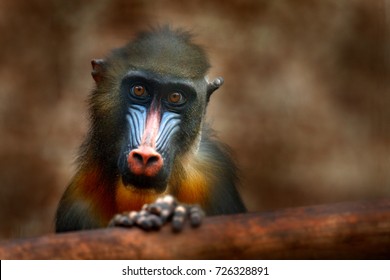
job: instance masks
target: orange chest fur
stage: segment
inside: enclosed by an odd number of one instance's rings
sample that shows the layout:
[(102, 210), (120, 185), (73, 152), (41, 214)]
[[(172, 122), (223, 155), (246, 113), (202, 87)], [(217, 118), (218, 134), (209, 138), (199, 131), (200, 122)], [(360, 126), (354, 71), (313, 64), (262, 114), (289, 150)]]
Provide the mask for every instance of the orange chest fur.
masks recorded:
[(132, 187), (124, 186), (121, 179), (117, 177), (115, 181), (105, 179), (102, 175), (99, 169), (92, 169), (88, 171), (79, 173), (74, 182), (77, 187), (77, 193), (82, 196), (82, 199), (89, 202), (95, 213), (97, 213), (103, 220), (107, 221), (113, 217), (116, 213), (135, 210), (136, 211), (140, 210), (144, 204), (153, 202), (160, 196), (166, 194), (171, 194), (177, 198), (179, 202), (190, 204), (199, 204), (205, 208), (209, 194), (210, 180), (203, 174), (193, 169), (189, 172), (187, 172), (185, 178), (174, 185), (168, 185), (167, 190), (163, 193), (157, 193), (150, 190), (142, 190)]

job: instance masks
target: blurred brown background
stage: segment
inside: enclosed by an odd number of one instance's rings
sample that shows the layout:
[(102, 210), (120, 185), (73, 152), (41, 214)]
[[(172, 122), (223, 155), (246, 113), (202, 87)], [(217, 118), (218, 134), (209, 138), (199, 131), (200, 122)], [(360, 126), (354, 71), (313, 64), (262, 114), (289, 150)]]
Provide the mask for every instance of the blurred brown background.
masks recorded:
[(120, 0), (80, 1), (0, 0), (0, 238), (13, 238), (39, 235), (51, 232), (56, 204), (76, 168), (73, 164), (78, 147), (86, 133), (88, 122), (86, 98), (93, 85), (90, 75), (90, 59), (103, 57), (110, 49), (123, 45), (138, 31), (154, 25), (168, 23), (175, 27), (187, 28), (198, 34), (196, 41), (206, 47), (213, 65), (210, 76), (223, 75), (226, 84), (213, 96), (207, 115), (222, 140), (232, 147), (241, 169), (241, 192), (250, 211), (262, 211), (286, 207), (390, 196), (390, 1), (381, 0), (267, 1), (174, 1)]

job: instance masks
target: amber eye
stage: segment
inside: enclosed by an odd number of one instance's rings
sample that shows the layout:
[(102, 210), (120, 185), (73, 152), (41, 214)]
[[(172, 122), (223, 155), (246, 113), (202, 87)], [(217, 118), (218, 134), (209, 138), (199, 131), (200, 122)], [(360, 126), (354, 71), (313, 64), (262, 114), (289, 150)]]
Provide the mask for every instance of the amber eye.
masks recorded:
[(141, 97), (145, 95), (146, 95), (146, 90), (144, 86), (138, 85), (134, 85), (136, 86), (133, 86), (131, 90), (134, 95), (140, 97)]
[(168, 99), (169, 102), (175, 104), (181, 104), (185, 102), (184, 98), (182, 94), (177, 92), (172, 92), (174, 93), (169, 94)]

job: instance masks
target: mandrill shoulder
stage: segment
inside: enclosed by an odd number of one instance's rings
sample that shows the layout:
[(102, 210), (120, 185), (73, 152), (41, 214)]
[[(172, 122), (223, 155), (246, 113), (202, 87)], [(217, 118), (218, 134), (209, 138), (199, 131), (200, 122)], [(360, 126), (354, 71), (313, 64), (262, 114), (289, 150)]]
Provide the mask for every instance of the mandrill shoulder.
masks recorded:
[(176, 182), (176, 188), (173, 188), (172, 194), (176, 196), (179, 201), (192, 204), (198, 204), (205, 210), (206, 214), (211, 215), (235, 213), (245, 212), (246, 210), (237, 191), (238, 176), (237, 175), (237, 168), (233, 160), (230, 148), (216, 138), (214, 131), (207, 127), (203, 131), (198, 149), (189, 159), (185, 160), (183, 165), (176, 169), (172, 176)]

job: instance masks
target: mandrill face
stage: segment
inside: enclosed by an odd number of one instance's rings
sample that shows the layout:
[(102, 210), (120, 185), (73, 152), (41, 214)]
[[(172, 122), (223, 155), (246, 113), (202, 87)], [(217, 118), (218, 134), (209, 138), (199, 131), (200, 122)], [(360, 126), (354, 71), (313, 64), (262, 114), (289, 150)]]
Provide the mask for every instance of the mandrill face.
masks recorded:
[(206, 94), (207, 84), (205, 79), (195, 82), (188, 79), (163, 76), (150, 71), (136, 71), (130, 70), (121, 81), (120, 95), (124, 120), (126, 127), (122, 136), (123, 138), (118, 163), (123, 185), (143, 189), (153, 189), (158, 192), (164, 192), (167, 186), (173, 166), (173, 162), (177, 156), (182, 156), (189, 151), (188, 147), (192, 146), (194, 141), (198, 141), (201, 129), (201, 120), (204, 114)]

